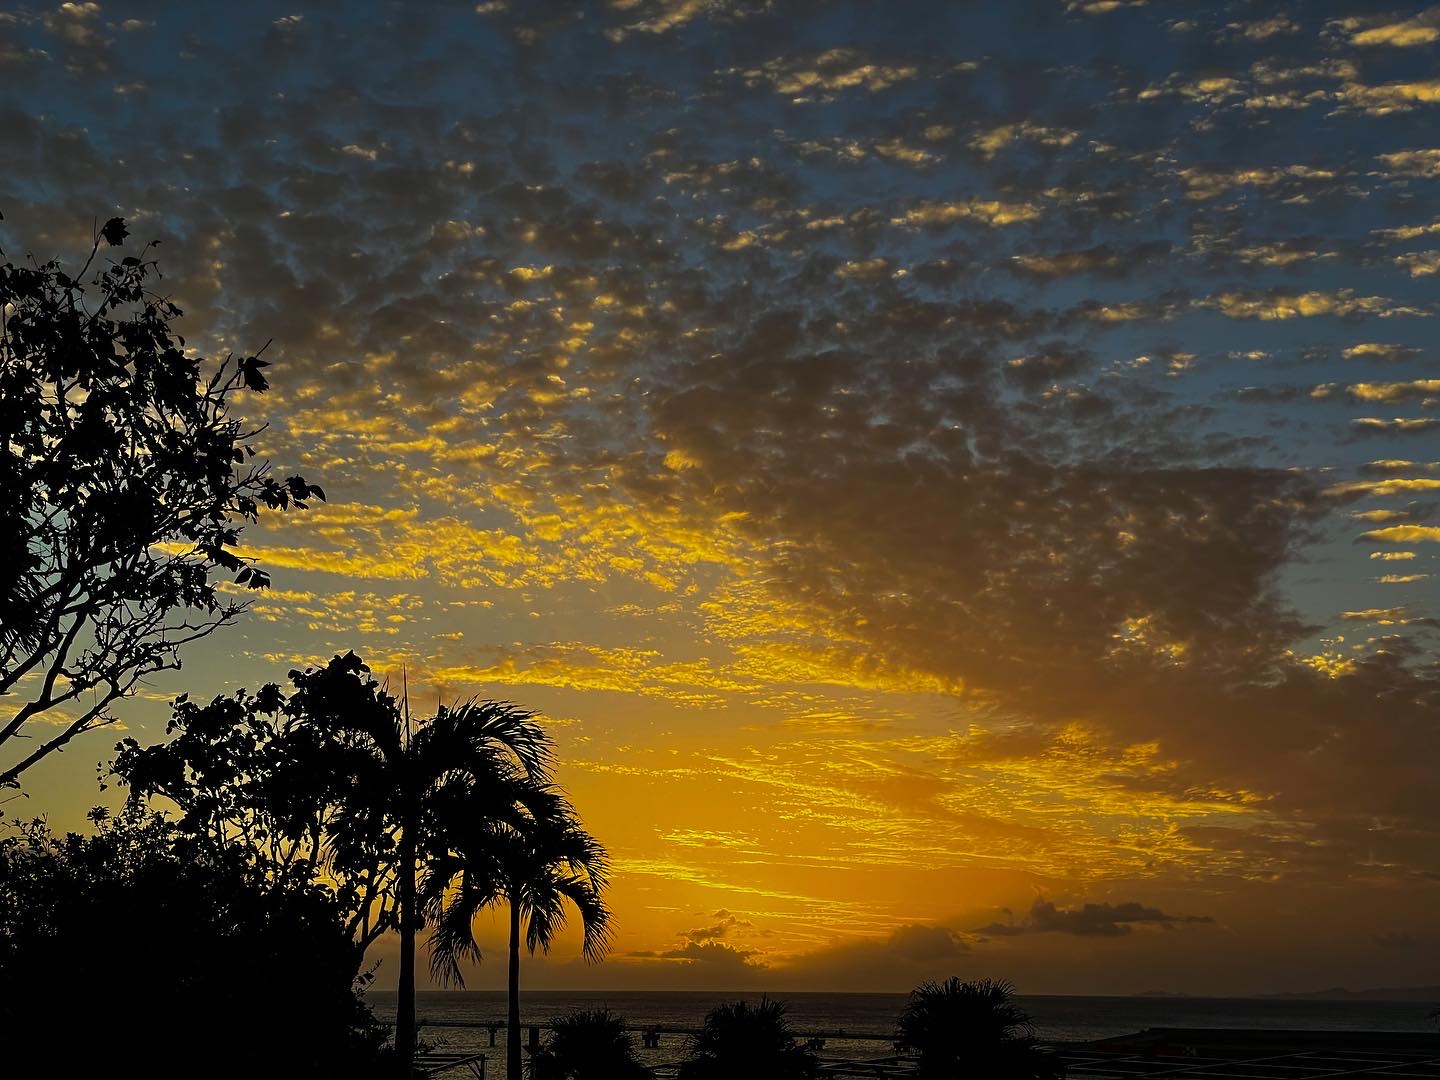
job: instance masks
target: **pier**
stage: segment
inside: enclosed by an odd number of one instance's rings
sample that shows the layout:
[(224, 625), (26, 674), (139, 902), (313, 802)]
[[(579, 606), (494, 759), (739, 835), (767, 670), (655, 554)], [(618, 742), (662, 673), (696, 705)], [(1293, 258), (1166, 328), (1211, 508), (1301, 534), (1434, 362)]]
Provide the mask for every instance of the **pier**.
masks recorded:
[[(1087, 1042), (1042, 1043), (1064, 1065), (1070, 1080), (1440, 1080), (1440, 1035), (1404, 1032), (1304, 1030), (1182, 1029), (1165, 1028)], [(839, 1080), (897, 1080), (914, 1075), (915, 1058), (895, 1055), (857, 1060), (820, 1057), (818, 1075)], [(893, 1042), (892, 1032), (828, 1029), (798, 1032), (796, 1037), (818, 1053), (828, 1040)], [(647, 1049), (659, 1048), (660, 1036), (694, 1036), (701, 1029), (689, 1026), (626, 1024), (625, 1030), (640, 1033)], [(502, 1021), (432, 1021), (426, 1027), (488, 1029), (492, 1047), (506, 1024)], [(647, 1065), (655, 1080), (673, 1080), (679, 1073), (678, 1061)], [(527, 1049), (539, 1046), (542, 1024), (525, 1024)], [(453, 1063), (467, 1065), (474, 1075), (484, 1076), (483, 1056)]]
[[(914, 1059), (894, 1056), (860, 1060), (820, 1057), (818, 1073), (822, 1077), (831, 1077), (837, 1080), (884, 1080), (891, 1077), (907, 1077), (913, 1073)], [(893, 1044), (894, 1031), (836, 1029), (796, 1031), (796, 1040), (819, 1055), (825, 1048), (827, 1041), (863, 1041)], [(661, 1049), (661, 1036), (695, 1036), (701, 1033), (701, 1027), (664, 1024), (627, 1024), (622, 1025), (624, 1030), (638, 1034), (643, 1049)], [(488, 1034), (489, 1047), (498, 1047), (504, 1042), (500, 1035), (508, 1029), (505, 1020), (448, 1020), (422, 1021), (422, 1028), (485, 1030)], [(549, 1025), (526, 1022), (522, 1025), (524, 1049), (531, 1053), (540, 1046), (542, 1030)], [(667, 1062), (647, 1066), (652, 1076), (659, 1080), (673, 1080), (680, 1068), (680, 1062)]]
[[(845, 1028), (795, 1032), (797, 1040), (815, 1050), (823, 1049), (827, 1040), (849, 1040), (894, 1043), (894, 1031), (852, 1031)], [(697, 1026), (679, 1026), (664, 1024), (626, 1024), (622, 1025), (623, 1029), (641, 1035), (642, 1048), (650, 1049), (659, 1047), (659, 1037), (667, 1035), (695, 1037), (703, 1030)], [(479, 1029), (488, 1031), (490, 1047), (497, 1046), (497, 1033), (505, 1031), (507, 1027), (506, 1020), (425, 1020), (423, 1027), (436, 1028)], [(528, 1049), (540, 1044), (540, 1033), (547, 1023), (525, 1022), (521, 1025), (526, 1034), (525, 1044)]]

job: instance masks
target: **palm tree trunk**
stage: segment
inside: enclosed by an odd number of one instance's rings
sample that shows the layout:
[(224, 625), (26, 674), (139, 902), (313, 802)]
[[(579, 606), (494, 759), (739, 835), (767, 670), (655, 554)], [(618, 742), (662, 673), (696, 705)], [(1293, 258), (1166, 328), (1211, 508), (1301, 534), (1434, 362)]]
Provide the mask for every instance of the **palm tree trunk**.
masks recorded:
[(513, 894), (510, 903), (510, 929), (508, 971), (507, 1080), (521, 1080), (521, 1036), (519, 1006), (520, 931), (520, 904)]
[(416, 894), (415, 869), (417, 842), (412, 819), (404, 822), (399, 848), (401, 871), (399, 886), (399, 910), (400, 948), (395, 1041), (399, 1076), (404, 1080), (411, 1079), (416, 1046), (415, 989), (415, 912)]

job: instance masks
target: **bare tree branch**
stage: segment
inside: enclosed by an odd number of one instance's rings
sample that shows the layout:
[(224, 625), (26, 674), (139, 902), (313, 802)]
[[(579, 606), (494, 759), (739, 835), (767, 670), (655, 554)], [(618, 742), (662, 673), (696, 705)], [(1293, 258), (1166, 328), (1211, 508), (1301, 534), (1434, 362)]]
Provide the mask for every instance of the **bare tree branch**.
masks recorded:
[[(277, 480), (267, 463), (254, 461), (252, 442), (263, 426), (246, 425), (229, 415), (236, 396), (268, 388), (260, 356), (225, 357), (214, 365), (188, 354), (171, 327), (181, 310), (147, 286), (159, 270), (144, 254), (112, 261), (84, 284), (103, 247), (121, 244), (126, 233), (122, 220), (105, 222), (80, 273), (71, 278), (56, 261), (33, 267), (0, 264), (0, 652), (0, 698), (20, 693), (24, 700), (0, 728), (0, 786), (16, 787), (26, 769), (81, 734), (114, 722), (110, 709), (146, 675), (178, 667), (182, 648), (235, 619), (247, 605), (224, 602), (218, 588), (226, 578), (250, 588), (266, 588), (270, 577), (237, 551), (243, 527), (265, 510), (301, 509), (324, 492), (297, 476)], [(45, 720), (96, 687), (102, 690), (80, 717), (61, 720), (58, 733), (19, 750), (30, 724)]]

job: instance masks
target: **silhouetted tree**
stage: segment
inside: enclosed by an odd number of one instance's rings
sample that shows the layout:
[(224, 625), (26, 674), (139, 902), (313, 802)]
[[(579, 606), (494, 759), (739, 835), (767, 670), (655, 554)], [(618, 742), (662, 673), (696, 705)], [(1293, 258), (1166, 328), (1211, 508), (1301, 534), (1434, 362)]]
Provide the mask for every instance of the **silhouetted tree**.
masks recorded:
[(646, 1080), (649, 1071), (637, 1059), (631, 1034), (625, 1030), (623, 1021), (606, 1010), (579, 1012), (552, 1020), (549, 1040), (531, 1058), (531, 1080)]
[[(250, 861), (267, 875), (308, 881), (320, 876), (332, 891), (356, 946), (355, 963), (358, 972), (367, 948), (396, 925), (398, 863), (395, 820), (354, 803), (355, 773), (370, 770), (370, 739), (333, 724), (316, 724), (300, 698), (289, 698), (273, 683), (253, 694), (243, 690), (199, 704), (182, 694), (173, 704), (165, 742), (143, 748), (133, 737), (118, 742), (110, 772), (129, 788), (132, 802), (163, 798), (179, 809), (179, 830), (227, 856)], [(355, 708), (394, 709), (393, 701), (361, 699)]]
[(413, 723), (405, 705), (369, 676), (369, 669), (351, 652), (320, 668), (288, 673), (294, 691), (287, 698), (277, 686), (218, 700), (198, 711), (176, 706), (185, 732), (171, 743), (143, 748), (129, 738), (121, 742), (114, 769), (139, 798), (162, 794), (182, 806), (184, 827), (203, 831), (217, 848), (239, 843), (264, 852), (277, 873), (295, 872), (296, 863), (323, 867), (341, 892), (351, 923), (363, 942), (392, 927), (400, 933), (395, 1044), (400, 1074), (408, 1077), (415, 1050), (415, 945), (425, 914), (416, 896), (420, 868), (454, 859), (455, 846), (480, 823), (497, 822), (519, 829), (532, 815), (526, 803), (545, 790), (551, 756), (548, 740), (529, 712), (506, 703), (473, 700)]
[[(268, 586), (268, 575), (235, 553), (241, 523), (255, 520), (262, 507), (281, 510), (325, 496), (299, 476), (278, 481), (254, 455), (255, 430), (229, 414), (239, 393), (268, 388), (258, 354), (211, 365), (188, 352), (171, 325), (181, 310), (150, 288), (159, 268), (142, 253), (105, 266), (87, 286), (83, 282), (102, 245), (122, 245), (127, 229), (117, 217), (100, 229), (86, 265), (73, 278), (54, 261), (37, 266), (0, 265), (0, 695), (22, 693), (19, 709), (0, 723), (0, 787), (17, 787), (23, 771), (86, 731), (113, 722), (110, 707), (149, 673), (180, 666), (180, 649), (234, 619), (247, 605), (219, 594), (217, 572), (250, 589)], [(45, 719), (44, 735), (29, 740), (31, 720)]]
[(815, 1076), (818, 1064), (815, 1054), (797, 1041), (786, 1019), (786, 1005), (763, 996), (758, 1006), (742, 1000), (718, 1006), (708, 1014), (700, 1034), (696, 1036), (688, 1059), (682, 1063), (679, 1073), (681, 1080), (732, 1080), (741, 1076), (747, 1080), (798, 1080)]
[(259, 1075), (377, 1077), (392, 1068), (381, 1056), (386, 1033), (360, 999), (351, 961), (351, 944), (328, 893), (309, 885), (267, 878), (245, 863), (196, 848), (164, 821), (136, 810), (108, 823), (96, 812), (96, 834), (55, 836), (41, 822), (4, 824), (0, 838), (0, 1044), (9, 1048), (0, 1059), (0, 1073), (19, 1075), (41, 1060), (57, 1075), (109, 1075), (251, 1077)]
[(1055, 1080), (1064, 1074), (1063, 1064), (1053, 1055), (1039, 1049), (1033, 1035), (1032, 1018), (1013, 1001), (1013, 987), (1006, 981), (986, 979), (967, 983), (954, 976), (943, 983), (926, 982), (913, 990), (897, 1024), (897, 1046), (918, 1055), (917, 1076), (923, 1080), (951, 1080), (972, 1075), (977, 1080)]
[(524, 799), (529, 816), (515, 825), (498, 815), (452, 813), (448, 819), (459, 824), (449, 854), (430, 863), (423, 890), (436, 929), (431, 941), (431, 970), (441, 979), (462, 984), (460, 960), (480, 957), (472, 929), (476, 915), (499, 899), (509, 904), (507, 1080), (521, 1079), (521, 1029), (519, 1011), (519, 981), (522, 922), (526, 947), (532, 956), (537, 948), (547, 953), (556, 934), (566, 925), (568, 908), (574, 906), (582, 921), (582, 951), (587, 961), (598, 961), (608, 949), (611, 915), (603, 899), (609, 867), (606, 850), (584, 830), (572, 806), (554, 790), (537, 785)]

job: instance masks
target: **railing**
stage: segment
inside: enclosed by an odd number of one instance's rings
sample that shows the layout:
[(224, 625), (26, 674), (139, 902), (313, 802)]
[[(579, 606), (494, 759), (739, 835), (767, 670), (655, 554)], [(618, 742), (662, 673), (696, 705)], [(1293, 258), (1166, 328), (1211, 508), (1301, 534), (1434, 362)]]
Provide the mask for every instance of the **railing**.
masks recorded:
[[(914, 1070), (914, 1059), (893, 1056), (869, 1060), (821, 1059), (818, 1073), (823, 1077), (883, 1080), (910, 1076)], [(894, 1032), (856, 1031), (839, 1028), (796, 1032), (796, 1039), (813, 1052), (823, 1051), (828, 1040), (894, 1043)], [(702, 1031), (699, 1027), (664, 1024), (621, 1024), (624, 1030), (641, 1034), (643, 1049), (659, 1049), (661, 1035), (696, 1036)], [(497, 1035), (507, 1029), (508, 1023), (502, 1020), (427, 1020), (421, 1025), (426, 1028), (454, 1028), (488, 1031), (490, 1047), (497, 1046)], [(680, 1067), (678, 1061), (647, 1066), (654, 1080), (674, 1080)], [(525, 1048), (533, 1052), (540, 1044), (541, 1033), (545, 1025), (528, 1023), (521, 1026), (526, 1031)]]
[[(894, 1043), (894, 1032), (854, 1031), (846, 1029), (827, 1029), (823, 1030), (795, 1032), (796, 1038), (807, 1044), (819, 1043), (811, 1049), (822, 1049), (826, 1040), (850, 1040)], [(664, 1024), (621, 1024), (624, 1030), (642, 1034), (643, 1045), (648, 1048), (652, 1046), (649, 1038), (664, 1035), (697, 1036), (702, 1028)], [(508, 1022), (501, 1020), (426, 1020), (423, 1026), (435, 1028), (456, 1028), (489, 1030), (490, 1046), (496, 1046), (496, 1033), (506, 1030)], [(547, 1025), (527, 1023), (521, 1025), (527, 1032), (527, 1046), (539, 1045), (541, 1030)]]

